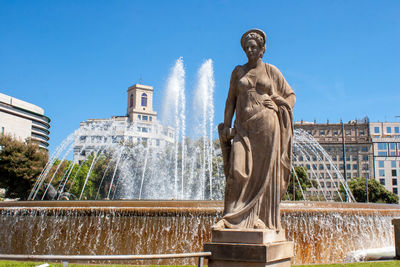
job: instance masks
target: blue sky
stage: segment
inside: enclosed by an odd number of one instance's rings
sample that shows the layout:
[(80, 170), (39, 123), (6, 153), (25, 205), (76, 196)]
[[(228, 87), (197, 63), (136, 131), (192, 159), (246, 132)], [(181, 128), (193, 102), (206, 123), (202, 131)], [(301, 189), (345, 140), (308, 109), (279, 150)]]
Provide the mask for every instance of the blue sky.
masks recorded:
[(196, 81), (196, 71), (205, 60), (210, 58), (214, 61), (215, 83), (215, 122), (222, 122), (230, 74), (235, 65), (243, 64), (247, 61), (240, 45), (240, 37), (248, 28), (261, 28), (267, 33), (267, 50), (263, 60), (278, 67), (297, 94), (297, 101), (294, 112), (295, 120), (325, 122), (328, 118), (331, 122), (346, 121), (367, 116), (373, 121), (397, 121), (400, 114), (400, 1), (371, 1), (367, 0), (331, 1), (310, 0), (292, 1), (151, 1), (103, 1), (99, 0), (61, 1), (0, 1), (0, 92), (35, 104), (45, 109), (45, 114), (51, 118), (51, 151), (83, 121), (89, 118), (108, 118), (114, 115), (126, 115), (126, 92), (128, 87), (142, 79), (143, 83), (155, 87), (155, 109), (159, 111), (168, 75), (172, 66), (179, 57), (183, 56), (186, 72), (186, 92), (188, 100), (192, 96)]

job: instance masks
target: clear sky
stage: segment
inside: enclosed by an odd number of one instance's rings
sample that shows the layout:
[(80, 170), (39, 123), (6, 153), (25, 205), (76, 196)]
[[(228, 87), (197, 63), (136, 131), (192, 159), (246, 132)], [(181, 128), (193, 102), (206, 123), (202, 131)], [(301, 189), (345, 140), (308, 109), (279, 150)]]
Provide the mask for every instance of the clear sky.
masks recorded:
[(204, 61), (210, 58), (214, 61), (215, 83), (215, 123), (223, 121), (223, 113), (230, 75), (235, 65), (243, 64), (247, 61), (240, 45), (240, 36), (249, 28), (260, 28), (267, 33), (267, 50), (263, 60), (278, 67), (297, 94), (297, 101), (294, 111), (295, 120), (338, 122), (342, 118), (346, 121), (367, 116), (373, 121), (399, 121), (400, 108), (400, 1), (352, 0), (246, 1), (212, 0), (168, 1), (100, 0), (36, 1), (0, 0), (0, 92), (32, 103), (44, 108), (45, 114), (51, 118), (50, 151), (54, 150), (57, 145), (83, 121), (89, 118), (108, 118), (114, 115), (125, 115), (127, 102), (126, 97), (127, 88), (141, 80), (143, 84), (154, 86), (155, 110), (160, 111), (163, 95), (171, 68), (179, 57), (183, 56), (186, 72), (186, 93), (189, 101), (196, 83), (196, 72)]

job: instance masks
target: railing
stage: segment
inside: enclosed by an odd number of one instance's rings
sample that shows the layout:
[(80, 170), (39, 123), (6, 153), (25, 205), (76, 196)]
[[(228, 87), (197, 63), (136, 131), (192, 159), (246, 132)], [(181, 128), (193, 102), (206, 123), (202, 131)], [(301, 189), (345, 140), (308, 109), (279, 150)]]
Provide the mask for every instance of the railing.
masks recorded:
[(195, 257), (199, 257), (198, 263), (198, 267), (203, 267), (204, 257), (208, 257), (211, 256), (211, 252), (197, 252), (193, 253), (164, 254), (137, 255), (18, 255), (0, 254), (0, 259), (11, 260), (48, 260), (55, 261), (59, 260), (63, 262), (63, 267), (68, 267), (68, 261), (88, 261), (95, 260), (93, 261), (106, 260), (139, 260), (162, 259), (185, 258)]

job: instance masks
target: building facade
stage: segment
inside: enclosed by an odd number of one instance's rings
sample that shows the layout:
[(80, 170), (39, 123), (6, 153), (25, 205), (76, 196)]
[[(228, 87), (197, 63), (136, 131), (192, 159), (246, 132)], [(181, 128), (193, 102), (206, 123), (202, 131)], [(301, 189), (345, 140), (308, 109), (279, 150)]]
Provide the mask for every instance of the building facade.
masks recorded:
[(129, 143), (133, 144), (143, 142), (153, 147), (163, 147), (170, 143), (174, 143), (174, 128), (162, 125), (157, 118), (157, 113), (153, 109), (153, 87), (139, 84), (136, 84), (128, 88), (127, 100), (127, 112), (126, 116), (114, 116), (108, 119), (90, 119), (80, 123), (79, 138), (75, 143), (74, 148), (74, 160), (78, 161), (86, 159), (88, 155), (102, 147), (115, 143)]
[(0, 134), (9, 134), (20, 140), (24, 140), (28, 138), (39, 144), (40, 147), (46, 149), (49, 145), (49, 138), (50, 118), (44, 115), (44, 111), (42, 108), (32, 104), (7, 95), (0, 93)]
[(374, 163), (374, 175), (377, 180), (389, 190), (399, 196), (399, 183), (400, 161), (400, 122), (375, 122), (370, 124), (370, 130), (372, 139)]
[[(295, 155), (296, 160), (296, 164), (306, 167), (309, 177), (318, 177), (321, 189), (314, 190), (324, 190), (330, 199), (334, 199), (340, 186), (337, 173), (330, 171), (335, 168), (341, 173), (342, 177), (345, 177), (345, 172), (348, 180), (355, 177), (365, 177), (370, 178), (374, 177), (373, 161), (374, 161), (372, 144), (369, 129), (368, 121), (353, 121), (346, 123), (315, 123), (301, 121), (294, 124), (295, 129), (301, 129), (314, 137), (317, 142), (321, 145), (330, 157), (330, 159), (323, 156), (318, 157), (314, 156), (307, 158), (301, 155)], [(343, 153), (343, 137), (344, 141), (345, 153)]]

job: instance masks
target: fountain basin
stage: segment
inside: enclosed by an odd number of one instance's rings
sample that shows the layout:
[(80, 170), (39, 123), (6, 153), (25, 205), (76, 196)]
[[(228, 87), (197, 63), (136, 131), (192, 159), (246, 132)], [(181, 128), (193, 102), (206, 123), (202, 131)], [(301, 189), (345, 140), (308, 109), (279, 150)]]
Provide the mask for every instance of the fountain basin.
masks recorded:
[[(223, 209), (223, 201), (134, 201), (116, 200), (112, 201), (34, 201), (0, 202), (0, 241), (0, 254), (47, 254), (90, 255), (157, 254), (195, 252), (203, 250), (203, 244), (211, 239), (211, 225), (221, 217)], [(282, 222), (288, 239), (295, 241), (295, 256), (293, 263), (297, 264), (343, 262), (350, 251), (394, 246), (394, 238), (391, 219), (400, 215), (399, 205), (324, 202), (281, 202)], [(137, 264), (195, 264), (195, 259), (179, 259), (170, 261), (162, 260), (129, 262)]]

